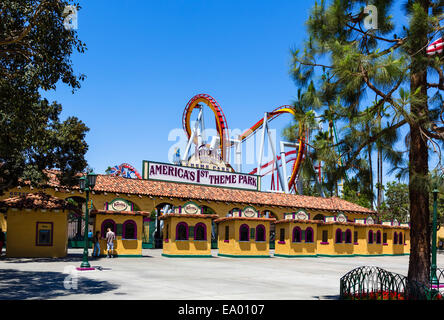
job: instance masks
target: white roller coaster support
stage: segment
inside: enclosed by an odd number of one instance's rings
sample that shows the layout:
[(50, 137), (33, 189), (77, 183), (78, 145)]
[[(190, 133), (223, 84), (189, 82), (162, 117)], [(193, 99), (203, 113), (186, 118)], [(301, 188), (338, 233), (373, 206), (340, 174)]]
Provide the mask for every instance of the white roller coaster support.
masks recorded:
[(270, 145), (272, 150), (273, 156), (275, 160), (276, 167), (279, 179), (279, 181), (285, 193), (288, 193), (288, 183), (284, 183), (283, 175), (282, 175), (279, 164), (278, 160), (275, 146), (270, 133), (269, 132), (267, 127), (267, 133), (269, 140)]
[(196, 136), (196, 132), (197, 132), (202, 118), (203, 112), (203, 108), (200, 108), (200, 111), (197, 120), (195, 124), (195, 127), (189, 139), (184, 153), (182, 157), (182, 160), (187, 160), (190, 148), (195, 136)]
[(297, 143), (293, 143), (282, 141), (280, 141), (281, 162), (282, 163), (283, 173), (283, 177), (285, 182), (285, 193), (289, 193), (288, 184), (288, 180), (289, 178), (287, 174), (287, 163), (285, 153), (285, 147), (293, 147), (298, 148), (299, 144)]
[(257, 175), (259, 175), (261, 174), (261, 170), (263, 153), (264, 146), (265, 140), (265, 135), (267, 128), (267, 113), (265, 113), (264, 116), (262, 132), (261, 139), (259, 158), (257, 169)]

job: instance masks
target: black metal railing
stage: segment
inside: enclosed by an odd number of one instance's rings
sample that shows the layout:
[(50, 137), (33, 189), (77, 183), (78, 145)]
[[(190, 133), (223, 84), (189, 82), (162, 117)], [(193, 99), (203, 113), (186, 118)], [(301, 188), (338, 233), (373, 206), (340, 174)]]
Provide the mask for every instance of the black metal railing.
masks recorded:
[[(390, 272), (381, 268), (373, 266), (363, 266), (352, 270), (345, 275), (340, 280), (340, 299), (363, 300), (440, 300), (442, 297), (439, 284), (431, 285), (427, 285), (414, 281), (410, 281), (405, 276), (395, 273)], [(444, 270), (438, 269), (437, 276), (443, 283), (444, 280)]]

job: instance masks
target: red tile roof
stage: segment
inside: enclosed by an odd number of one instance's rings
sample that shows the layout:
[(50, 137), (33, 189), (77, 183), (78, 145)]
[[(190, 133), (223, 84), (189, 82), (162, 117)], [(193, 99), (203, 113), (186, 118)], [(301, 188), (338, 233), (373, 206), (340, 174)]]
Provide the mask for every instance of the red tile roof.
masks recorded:
[[(247, 205), (277, 206), (286, 207), (290, 210), (297, 208), (302, 208), (327, 211), (344, 212), (367, 214), (376, 214), (376, 212), (358, 205), (336, 197), (327, 198), (290, 194), (253, 191), (188, 184), (150, 180), (134, 179), (104, 175), (98, 175), (96, 185), (93, 190), (96, 192), (110, 192), (124, 194), (133, 194), (160, 197), (201, 200), (217, 201), (244, 204)], [(67, 187), (61, 186), (57, 177), (58, 171), (54, 170), (48, 170), (49, 181), (48, 184), (49, 187), (75, 190), (79, 190), (79, 186)]]
[(78, 208), (63, 199), (58, 198), (47, 194), (43, 192), (38, 192), (36, 193), (30, 193), (10, 198), (5, 199), (0, 201), (0, 207), (5, 208), (32, 209), (40, 209), (61, 210), (65, 210), (65, 209), (73, 211), (80, 212)]

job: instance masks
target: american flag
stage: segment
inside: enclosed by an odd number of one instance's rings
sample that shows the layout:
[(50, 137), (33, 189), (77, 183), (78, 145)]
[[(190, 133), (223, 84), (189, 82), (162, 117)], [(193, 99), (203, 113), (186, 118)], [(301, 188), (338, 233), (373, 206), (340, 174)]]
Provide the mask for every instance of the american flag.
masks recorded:
[(440, 53), (443, 51), (444, 47), (444, 42), (442, 38), (439, 38), (439, 39), (433, 42), (428, 46), (426, 51), (428, 55), (433, 55), (436, 53)]

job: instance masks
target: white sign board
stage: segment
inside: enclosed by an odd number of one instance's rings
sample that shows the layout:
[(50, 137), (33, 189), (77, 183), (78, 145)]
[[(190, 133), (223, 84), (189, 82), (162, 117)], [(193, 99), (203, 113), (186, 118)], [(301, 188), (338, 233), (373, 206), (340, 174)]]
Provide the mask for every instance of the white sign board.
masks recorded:
[(143, 164), (143, 179), (165, 181), (183, 183), (195, 184), (218, 187), (241, 189), (256, 191), (260, 191), (260, 176), (255, 175), (218, 171), (199, 168), (193, 168), (182, 166), (144, 161)]

